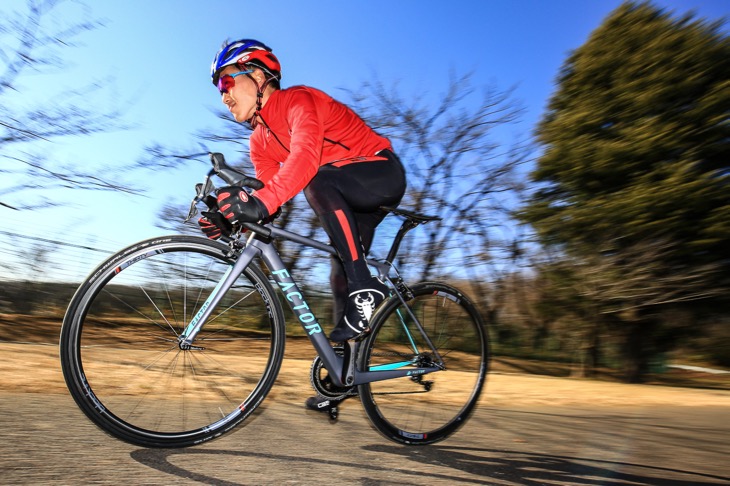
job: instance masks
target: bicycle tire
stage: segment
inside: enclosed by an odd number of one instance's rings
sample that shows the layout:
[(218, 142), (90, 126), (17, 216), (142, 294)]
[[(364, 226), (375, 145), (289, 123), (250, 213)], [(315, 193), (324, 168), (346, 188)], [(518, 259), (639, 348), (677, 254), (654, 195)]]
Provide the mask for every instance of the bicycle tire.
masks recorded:
[(203, 327), (190, 349), (181, 349), (177, 337), (195, 314), (236, 257), (227, 245), (204, 238), (180, 235), (146, 240), (122, 250), (97, 267), (75, 293), (65, 315), (60, 338), (60, 355), (63, 373), (68, 389), (81, 410), (99, 427), (116, 438), (145, 447), (186, 447), (215, 438), (235, 428), (258, 407), (271, 388), (278, 374), (284, 354), (285, 331), (283, 310), (269, 281), (259, 267), (250, 264), (227, 293)]
[[(365, 410), (374, 428), (389, 440), (408, 445), (424, 445), (444, 440), (458, 430), (473, 412), (482, 392), (488, 370), (489, 353), (488, 338), (482, 319), (472, 302), (454, 287), (438, 283), (426, 282), (411, 288), (414, 298), (406, 302), (422, 325), (444, 362), (446, 369), (428, 374), (359, 385), (358, 391)], [(372, 331), (363, 342), (359, 351), (358, 364), (360, 370), (369, 370), (373, 367), (397, 360), (423, 363), (434, 357), (398, 297), (393, 296), (376, 311), (371, 323)]]

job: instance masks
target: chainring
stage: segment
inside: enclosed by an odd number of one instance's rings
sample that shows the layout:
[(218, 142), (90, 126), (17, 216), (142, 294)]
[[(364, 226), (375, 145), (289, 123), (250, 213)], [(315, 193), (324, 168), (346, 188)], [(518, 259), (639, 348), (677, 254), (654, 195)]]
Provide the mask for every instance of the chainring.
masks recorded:
[[(334, 385), (328, 371), (324, 366), (324, 364), (318, 354), (313, 360), (310, 371), (310, 379), (312, 386), (318, 394), (331, 400), (339, 400), (357, 394), (355, 387), (339, 387)], [(344, 356), (344, 348), (340, 346), (333, 348), (338, 356)]]

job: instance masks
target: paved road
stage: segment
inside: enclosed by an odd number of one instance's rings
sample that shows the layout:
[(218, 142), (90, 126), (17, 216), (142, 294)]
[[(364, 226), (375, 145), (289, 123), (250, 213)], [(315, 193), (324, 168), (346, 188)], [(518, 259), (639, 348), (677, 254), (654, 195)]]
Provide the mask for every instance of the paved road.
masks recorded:
[(730, 413), (726, 407), (613, 407), (594, 410), (578, 407), (524, 406), (520, 408), (482, 406), (467, 427), (445, 442), (427, 447), (405, 447), (387, 441), (371, 429), (358, 401), (352, 399), (342, 407), (340, 421), (333, 425), (322, 415), (303, 410), (299, 396), (293, 396), (284, 388), (264, 404), (265, 409), (234, 433), (199, 447), (174, 450), (148, 450), (125, 444), (103, 434), (82, 415), (68, 396), (57, 394), (7, 394), (0, 390), (0, 484), (210, 484), (233, 485), (266, 484), (350, 484), (373, 485), (407, 484), (590, 485), (681, 485), (730, 484)]

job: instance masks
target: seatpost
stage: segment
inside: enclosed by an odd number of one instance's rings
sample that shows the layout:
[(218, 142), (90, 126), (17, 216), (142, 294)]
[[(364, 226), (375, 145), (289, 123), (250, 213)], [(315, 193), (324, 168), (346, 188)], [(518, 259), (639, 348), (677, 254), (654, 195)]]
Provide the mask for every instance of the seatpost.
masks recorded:
[(392, 263), (396, 256), (403, 238), (409, 230), (416, 228), (420, 223), (415, 221), (411, 219), (406, 219), (402, 224), (395, 237), (388, 254), (386, 260), (387, 262)]

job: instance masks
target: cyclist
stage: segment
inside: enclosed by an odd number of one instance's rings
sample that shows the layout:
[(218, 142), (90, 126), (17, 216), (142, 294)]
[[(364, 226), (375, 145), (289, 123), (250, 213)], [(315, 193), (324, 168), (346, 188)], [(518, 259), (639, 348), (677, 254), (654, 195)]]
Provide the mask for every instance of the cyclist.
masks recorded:
[(227, 223), (258, 222), (271, 216), (286, 202), (302, 191), (337, 251), (339, 258), (333, 258), (330, 280), (334, 298), (333, 315), (335, 326), (329, 337), (333, 342), (343, 342), (361, 333), (374, 309), (386, 297), (387, 287), (370, 273), (365, 258), (371, 245), (376, 227), (387, 214), (378, 207), (398, 205), (406, 189), (405, 172), (388, 139), (377, 134), (349, 108), (321, 91), (307, 86), (280, 88), (281, 72), (280, 62), (269, 47), (255, 40), (244, 39), (225, 43), (215, 57), (211, 67), (212, 82), (219, 88), (224, 103), (236, 121), (248, 123), (253, 129), (250, 139), (250, 157), (258, 177), (266, 186), (250, 195), (239, 187), (225, 187), (218, 190), (217, 197), (220, 215), (215, 213), (198, 221), (203, 231), (211, 237), (219, 237)]

